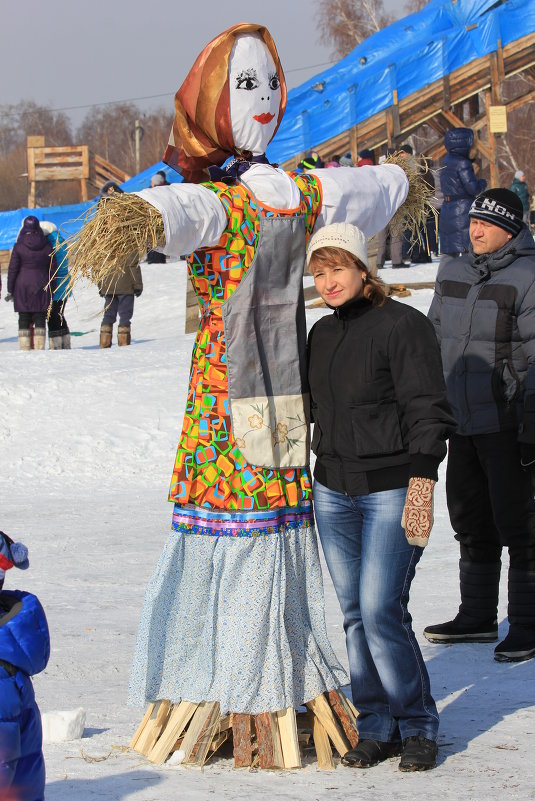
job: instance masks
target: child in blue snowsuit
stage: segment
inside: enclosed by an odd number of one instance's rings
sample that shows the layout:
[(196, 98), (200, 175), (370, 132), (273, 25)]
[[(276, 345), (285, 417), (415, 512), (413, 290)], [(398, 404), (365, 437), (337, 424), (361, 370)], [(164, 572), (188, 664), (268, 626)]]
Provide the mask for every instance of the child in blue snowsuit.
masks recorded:
[(0, 531), (0, 799), (7, 798), (14, 801), (44, 801), (45, 783), (45, 768), (42, 750), (42, 733), (40, 712), (36, 703), (30, 676), (43, 670), (47, 666), (50, 650), (49, 632), (45, 612), (36, 596), (22, 591), (3, 591), (5, 571), (14, 566), (24, 569), (29, 566), (27, 548), (21, 543), (15, 543), (4, 533)]

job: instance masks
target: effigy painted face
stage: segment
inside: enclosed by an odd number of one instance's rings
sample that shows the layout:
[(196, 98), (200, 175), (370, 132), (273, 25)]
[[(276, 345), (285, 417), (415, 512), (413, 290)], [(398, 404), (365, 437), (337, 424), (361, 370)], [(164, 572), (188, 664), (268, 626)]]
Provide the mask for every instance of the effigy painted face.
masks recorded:
[(272, 138), (277, 124), (281, 101), (281, 93), (280, 78), (274, 61), (268, 48), (257, 34), (244, 34), (236, 37), (229, 62), (230, 119), (235, 148), (250, 151), (255, 155), (263, 154)]

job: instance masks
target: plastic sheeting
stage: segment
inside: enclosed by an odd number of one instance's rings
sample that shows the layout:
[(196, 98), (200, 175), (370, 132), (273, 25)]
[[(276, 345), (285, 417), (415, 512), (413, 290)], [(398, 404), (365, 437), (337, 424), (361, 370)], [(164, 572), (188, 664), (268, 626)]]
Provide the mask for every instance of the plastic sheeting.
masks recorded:
[(535, 0), (431, 0), (421, 11), (399, 20), (365, 40), (340, 62), (289, 92), (286, 113), (277, 134), (268, 149), (268, 155), (273, 162), (283, 162), (295, 155), (309, 150), (391, 105), (393, 93), (397, 89), (398, 101), (458, 68), (497, 49), (498, 39), (502, 46), (535, 31)]

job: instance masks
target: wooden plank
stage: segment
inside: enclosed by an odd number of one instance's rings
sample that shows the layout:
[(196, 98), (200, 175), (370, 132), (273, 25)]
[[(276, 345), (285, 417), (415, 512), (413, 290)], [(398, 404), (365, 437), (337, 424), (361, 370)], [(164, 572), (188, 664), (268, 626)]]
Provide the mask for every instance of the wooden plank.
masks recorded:
[(130, 744), (130, 748), (135, 748), (135, 746), (138, 741), (140, 736), (151, 717), (155, 707), (155, 703), (150, 703), (147, 709), (138, 728), (132, 738)]
[(159, 737), (167, 722), (172, 705), (168, 700), (158, 701), (153, 714), (143, 733), (141, 735), (134, 749), (145, 755), (149, 754)]
[(339, 693), (335, 690), (328, 692), (328, 696), (329, 704), (336, 714), (344, 732), (344, 733), (352, 748), (357, 746), (359, 738), (354, 724), (350, 717), (346, 708), (344, 705)]
[(307, 703), (306, 706), (312, 710), (322, 724), (338, 753), (342, 756), (349, 750), (349, 744), (341, 727), (334, 715), (325, 696), (319, 695), (314, 700)]
[(335, 768), (330, 741), (326, 731), (318, 719), (315, 716), (313, 724), (313, 736), (319, 770), (333, 771)]
[(36, 181), (57, 180), (79, 180), (83, 178), (82, 169), (80, 166), (76, 167), (42, 167), (36, 166)]
[(150, 761), (156, 764), (163, 764), (167, 758), (180, 735), (184, 730), (191, 719), (199, 704), (192, 702), (182, 701), (172, 709), (166, 726), (159, 739), (147, 756)]
[(27, 148), (44, 147), (45, 141), (45, 136), (27, 136)]
[(280, 768), (284, 767), (284, 762), (279, 729), (277, 723), (277, 714), (265, 712), (265, 713), (255, 715), (255, 726), (257, 738), (257, 745), (259, 757), (259, 764), (262, 769), (275, 768)]
[(237, 713), (233, 713), (233, 744), (234, 766), (237, 768), (250, 766), (252, 762), (252, 756), (254, 748), (252, 741), (252, 720), (251, 715)]
[(287, 708), (289, 709), (276, 711), (277, 721), (280, 737), (284, 767), (288, 769), (297, 768), (301, 768), (301, 761), (298, 738), (295, 710), (292, 708)]
[(220, 708), (218, 702), (212, 702), (200, 706), (194, 716), (191, 722), (181, 747), (185, 754), (184, 763), (194, 764), (198, 766), (203, 766), (214, 737), (218, 735), (218, 723), (220, 719)]

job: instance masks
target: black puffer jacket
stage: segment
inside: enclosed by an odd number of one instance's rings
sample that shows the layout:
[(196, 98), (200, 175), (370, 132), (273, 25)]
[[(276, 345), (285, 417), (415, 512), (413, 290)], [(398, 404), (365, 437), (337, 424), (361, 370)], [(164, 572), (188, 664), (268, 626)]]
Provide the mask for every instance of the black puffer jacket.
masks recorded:
[(524, 225), (521, 232), (496, 253), (479, 256), (469, 253), (462, 257), (445, 260), (438, 273), (434, 296), (429, 312), (440, 343), (448, 395), (460, 434), (468, 435), (492, 433), (519, 428), (520, 440), (535, 445), (535, 241)]
[(316, 323), (309, 334), (309, 376), (314, 424), (312, 448), (317, 457), (314, 475), (323, 484), (333, 490), (354, 495), (406, 486), (411, 475), (437, 479), (437, 467), (447, 453), (445, 441), (454, 425), (446, 398), (439, 351), (433, 329), (423, 314), (404, 304), (388, 299), (383, 307), (373, 307), (368, 300), (360, 299), (347, 304)]

